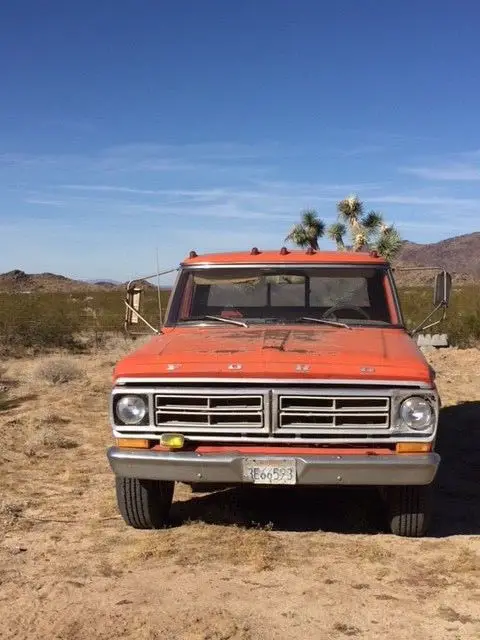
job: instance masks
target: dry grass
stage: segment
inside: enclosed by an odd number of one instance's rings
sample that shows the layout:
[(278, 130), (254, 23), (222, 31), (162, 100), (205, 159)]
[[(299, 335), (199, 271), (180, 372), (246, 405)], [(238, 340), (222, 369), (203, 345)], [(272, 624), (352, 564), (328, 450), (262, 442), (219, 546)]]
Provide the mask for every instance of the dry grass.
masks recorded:
[(420, 557), (411, 567), (404, 572), (402, 583), (412, 587), (427, 587), (434, 590), (442, 590), (449, 587), (461, 584), (466, 586), (476, 584), (480, 577), (480, 555), (475, 551), (467, 547), (459, 547), (452, 552), (447, 550), (432, 557), (428, 554), (424, 558)]
[(66, 449), (76, 448), (79, 444), (74, 440), (64, 436), (59, 429), (53, 426), (44, 426), (33, 433), (31, 437), (26, 441), (24, 450), (27, 456), (37, 456), (45, 450)]
[(228, 528), (209, 524), (199, 523), (194, 526), (194, 537), (187, 526), (183, 531), (172, 530), (148, 535), (136, 544), (129, 555), (133, 561), (166, 560), (173, 560), (181, 566), (198, 566), (215, 563), (225, 563), (234, 566), (250, 566), (257, 571), (270, 570), (278, 566), (292, 564), (292, 555), (279, 538), (268, 531), (241, 528), (234, 525)]
[(83, 377), (84, 373), (75, 361), (70, 358), (48, 358), (40, 362), (35, 368), (33, 373), (36, 379), (47, 382), (54, 385), (65, 384), (79, 379)]
[(15, 500), (2, 499), (0, 502), (0, 521), (6, 526), (10, 526), (14, 524), (17, 520), (21, 518), (25, 510), (28, 506), (28, 502)]
[(0, 638), (28, 640), (51, 638), (78, 640), (125, 638), (133, 639), (242, 640), (315, 638), (319, 639), (392, 637), (396, 640), (452, 638), (471, 640), (480, 637), (479, 572), (480, 534), (478, 470), (480, 401), (477, 350), (436, 352), (428, 355), (437, 369), (444, 405), (439, 445), (446, 465), (439, 477), (436, 514), (430, 539), (407, 540), (385, 535), (369, 514), (374, 499), (371, 493), (354, 490), (333, 491), (249, 492), (234, 490), (207, 495), (194, 493), (181, 484), (176, 490), (171, 529), (146, 533), (126, 528), (116, 510), (112, 478), (104, 452), (110, 441), (106, 401), (112, 367), (127, 345), (118, 342), (105, 351), (66, 359), (86, 374), (61, 385), (37, 377), (38, 360), (7, 361), (0, 380), (10, 380), (0, 416), (0, 471), (2, 483), (0, 506)]

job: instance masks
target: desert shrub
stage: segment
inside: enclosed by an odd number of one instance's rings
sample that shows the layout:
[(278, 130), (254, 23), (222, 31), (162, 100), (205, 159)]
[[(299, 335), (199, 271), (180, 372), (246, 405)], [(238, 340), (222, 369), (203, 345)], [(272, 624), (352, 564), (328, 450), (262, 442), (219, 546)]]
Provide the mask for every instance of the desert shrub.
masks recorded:
[(471, 347), (480, 344), (480, 303), (478, 311), (472, 311), (465, 313), (459, 313), (459, 315), (450, 319), (447, 324), (447, 331), (451, 344), (463, 348)]
[(0, 498), (0, 524), (8, 527), (13, 525), (23, 516), (25, 511), (29, 505), (27, 501), (13, 500), (5, 498)]
[(0, 411), (3, 411), (9, 408), (9, 401), (4, 389), (0, 389)]
[(55, 426), (42, 426), (26, 441), (24, 451), (27, 456), (32, 457), (36, 456), (39, 451), (62, 449), (70, 449), (78, 447), (78, 443), (70, 438), (64, 436)]
[(79, 328), (79, 321), (69, 308), (51, 306), (46, 298), (26, 295), (3, 294), (1, 301), (0, 322), (0, 339), (3, 355), (18, 355), (24, 350), (36, 352), (59, 348), (73, 350), (77, 345), (75, 335)]
[[(480, 341), (480, 285), (466, 285), (453, 288), (446, 319), (439, 325), (427, 331), (435, 333), (447, 333), (451, 345), (463, 348), (477, 345)], [(432, 291), (430, 287), (400, 287), (399, 294), (405, 320), (408, 328), (412, 329), (420, 323), (432, 309)]]
[(6, 410), (10, 408), (15, 404), (15, 400), (11, 399), (8, 394), (9, 390), (13, 387), (16, 386), (17, 382), (8, 377), (7, 373), (8, 371), (7, 367), (0, 365), (0, 411)]
[(38, 365), (34, 371), (34, 378), (56, 385), (65, 384), (80, 378), (83, 376), (83, 371), (76, 363), (70, 360), (57, 358), (45, 360)]
[[(122, 332), (124, 319), (124, 291), (109, 291), (77, 292), (73, 294), (65, 292), (53, 293), (0, 293), (0, 355), (12, 357), (21, 356), (27, 353), (42, 353), (60, 349), (76, 352), (104, 348), (108, 337), (113, 332)], [(144, 301), (143, 314), (154, 326), (158, 323), (158, 304), (156, 290), (147, 290)], [(162, 307), (165, 312), (169, 296), (168, 292), (162, 292)]]
[(70, 419), (64, 417), (55, 412), (51, 411), (47, 411), (43, 416), (40, 421), (43, 425), (65, 425), (70, 423)]

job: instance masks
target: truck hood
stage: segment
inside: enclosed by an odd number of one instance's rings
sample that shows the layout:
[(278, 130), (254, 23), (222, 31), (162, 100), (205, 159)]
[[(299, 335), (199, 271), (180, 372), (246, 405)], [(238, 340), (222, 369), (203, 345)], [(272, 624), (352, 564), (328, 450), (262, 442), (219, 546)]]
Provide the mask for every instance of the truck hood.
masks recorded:
[(169, 329), (120, 361), (114, 369), (114, 381), (120, 378), (165, 379), (188, 378), (296, 380), (314, 379), (361, 380), (409, 381), (432, 383), (432, 370), (414, 341), (401, 329), (366, 327), (349, 329), (326, 326), (286, 326), (265, 327), (251, 326), (247, 328), (230, 326), (188, 327)]

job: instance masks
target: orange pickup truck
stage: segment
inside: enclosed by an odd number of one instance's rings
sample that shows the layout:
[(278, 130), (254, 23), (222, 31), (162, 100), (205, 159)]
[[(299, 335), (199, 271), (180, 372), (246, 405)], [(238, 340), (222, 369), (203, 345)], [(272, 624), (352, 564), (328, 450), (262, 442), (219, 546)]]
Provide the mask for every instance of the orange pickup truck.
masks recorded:
[[(435, 374), (405, 326), (390, 264), (373, 252), (268, 251), (253, 250), (246, 252), (198, 256), (193, 250), (180, 266), (163, 325), (152, 339), (116, 364), (109, 413), (116, 443), (107, 452), (115, 476), (118, 506), (125, 522), (136, 528), (159, 528), (167, 524), (175, 482), (215, 485), (336, 485), (377, 486), (387, 505), (391, 532), (407, 537), (425, 534), (431, 509), (431, 486), (441, 459), (434, 450), (439, 411)], [(435, 276), (434, 310), (447, 307), (451, 277), (444, 270)], [(126, 303), (130, 321), (139, 320), (138, 289), (130, 288)]]

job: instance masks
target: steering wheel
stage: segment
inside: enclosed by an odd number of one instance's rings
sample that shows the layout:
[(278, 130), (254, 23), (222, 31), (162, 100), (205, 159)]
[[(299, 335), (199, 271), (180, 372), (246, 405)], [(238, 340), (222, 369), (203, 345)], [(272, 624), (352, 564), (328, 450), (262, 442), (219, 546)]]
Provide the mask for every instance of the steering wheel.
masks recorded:
[(341, 309), (352, 310), (358, 313), (362, 316), (367, 320), (371, 319), (365, 310), (360, 307), (355, 305), (341, 304), (337, 304), (329, 308), (321, 317), (326, 318)]

